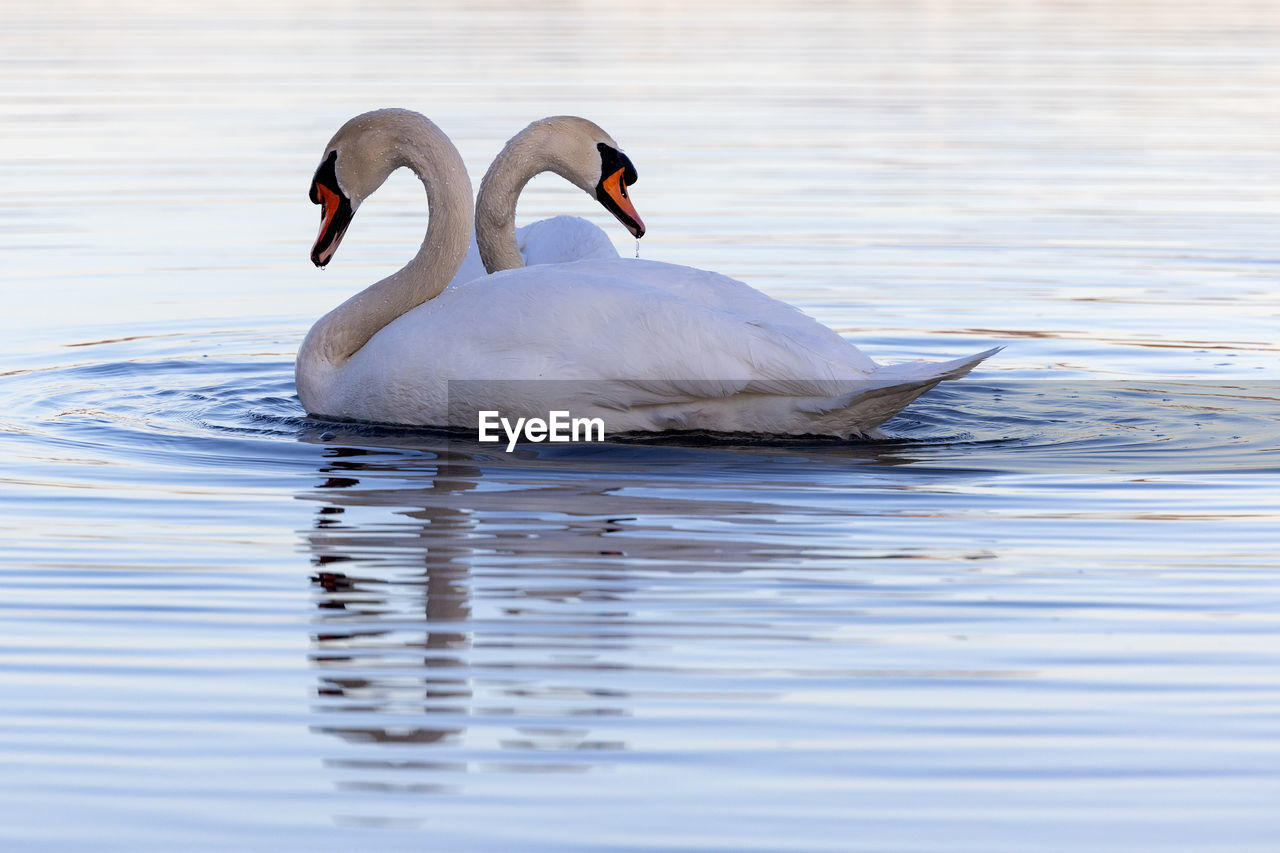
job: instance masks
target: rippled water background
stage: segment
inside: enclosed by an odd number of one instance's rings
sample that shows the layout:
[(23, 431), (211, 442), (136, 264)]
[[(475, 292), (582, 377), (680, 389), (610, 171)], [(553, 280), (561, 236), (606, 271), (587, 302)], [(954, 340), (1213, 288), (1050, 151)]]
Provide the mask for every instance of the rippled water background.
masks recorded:
[[(1280, 13), (1274, 3), (707, 3), (697, 4), (9, 3), (0, 12), (0, 559), (0, 837), (14, 851), (130, 850), (1274, 850), (1280, 841), (1280, 371), (1277, 364), (1280, 178)], [(305, 190), (326, 139), (349, 115), (392, 104), (427, 112), (456, 140), (476, 180), (504, 140), (532, 119), (561, 112), (590, 116), (617, 137), (640, 169), (634, 197), (650, 228), (640, 255), (725, 271), (806, 309), (884, 361), (1008, 348), (973, 375), (926, 396), (870, 443), (530, 445), (514, 454), (429, 432), (364, 430), (306, 420), (293, 395), (292, 356), (313, 319), (411, 255), (426, 224), (420, 186), (399, 174), (361, 210), (334, 265), (319, 273), (306, 260), (317, 221)], [(544, 176), (522, 198), (522, 220), (570, 212), (599, 220), (629, 254), (635, 244), (580, 192)]]

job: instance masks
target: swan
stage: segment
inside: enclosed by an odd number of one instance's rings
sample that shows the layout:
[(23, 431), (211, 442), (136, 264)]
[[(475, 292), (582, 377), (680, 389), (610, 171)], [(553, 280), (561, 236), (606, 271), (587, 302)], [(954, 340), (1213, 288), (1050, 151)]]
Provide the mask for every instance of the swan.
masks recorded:
[[(493, 161), (481, 183), (481, 191), (476, 203), (476, 219), (501, 232), (513, 227), (518, 197), (529, 180), (540, 172), (555, 169), (556, 159), (546, 154), (555, 151), (557, 141), (585, 133), (607, 140), (609, 135), (591, 121), (574, 116), (553, 116), (533, 122), (509, 140)], [(504, 266), (553, 264), (593, 258), (619, 258), (618, 253), (611, 240), (600, 227), (582, 217), (562, 215), (536, 221), (514, 230), (516, 249), (523, 263)], [(487, 274), (475, 236), (450, 286), (458, 285)], [(637, 239), (644, 234), (644, 226), (633, 208), (623, 222)], [(630, 168), (630, 183), (635, 181), (635, 168), (619, 151), (620, 164)]]
[[(525, 181), (510, 171), (504, 181), (487, 173), (474, 217), (479, 251), (489, 275), (447, 288), (467, 252), (473, 212), (470, 182), (457, 149), (432, 121), (412, 111), (391, 109), (365, 113), (343, 124), (326, 147), (310, 189), (311, 200), (322, 206), (321, 227), (310, 256), (318, 267), (329, 263), (359, 205), (398, 167), (412, 168), (425, 186), (431, 218), (420, 250), (401, 270), (361, 291), (318, 320), (302, 343), (296, 366), (297, 395), (308, 412), (317, 417), (386, 423), (476, 428), (476, 408), (497, 410), (505, 417), (544, 417), (554, 409), (602, 419), (610, 432), (681, 430), (854, 437), (876, 435), (881, 424), (938, 382), (962, 376), (999, 348), (951, 361), (880, 366), (833, 331), (795, 309), (729, 277), (688, 267), (640, 259), (592, 258), (548, 265), (524, 267), (514, 230), (514, 196)], [(644, 230), (627, 191), (637, 173), (609, 135), (588, 123), (568, 126), (521, 150), (527, 173), (554, 170), (601, 202), (636, 236)]]

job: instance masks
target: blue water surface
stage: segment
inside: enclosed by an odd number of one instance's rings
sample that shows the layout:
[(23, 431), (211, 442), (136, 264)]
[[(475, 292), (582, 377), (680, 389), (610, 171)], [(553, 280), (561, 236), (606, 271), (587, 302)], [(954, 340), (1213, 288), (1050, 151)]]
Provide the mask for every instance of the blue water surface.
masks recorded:
[[(0, 32), (0, 271), (7, 300), (0, 337), (0, 840), (12, 851), (308, 850), (777, 851), (1274, 850), (1280, 833), (1280, 594), (1280, 382), (1276, 348), (1280, 17), (1269, 5), (975, 3), (736, 4), (611, 8), (597, 4), (227, 4), (205, 7), (8, 4)], [(427, 112), (454, 138), (477, 181), (506, 137), (545, 114), (580, 113), (607, 127), (639, 167), (634, 199), (649, 225), (640, 256), (719, 269), (799, 306), (886, 362), (1007, 348), (966, 379), (937, 388), (887, 425), (885, 440), (853, 442), (688, 436), (504, 449), (464, 434), (331, 423), (307, 418), (293, 393), (293, 355), (312, 321), (414, 252), (427, 219), (420, 185), (400, 173), (361, 209), (334, 264), (319, 273), (306, 260), (317, 220), (305, 190), (326, 139), (352, 114), (390, 104)], [(544, 175), (521, 197), (521, 222), (561, 212), (592, 217), (631, 255), (637, 246), (582, 192)]]

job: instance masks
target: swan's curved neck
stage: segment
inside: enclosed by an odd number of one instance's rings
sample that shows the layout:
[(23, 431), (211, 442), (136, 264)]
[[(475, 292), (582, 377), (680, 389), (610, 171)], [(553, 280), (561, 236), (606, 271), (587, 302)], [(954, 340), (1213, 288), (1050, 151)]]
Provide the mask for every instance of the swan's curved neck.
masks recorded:
[(356, 294), (319, 320), (308, 335), (299, 354), (299, 362), (338, 368), (363, 347), (377, 332), (400, 316), (440, 294), (459, 268), (469, 245), (472, 216), (471, 186), (463, 161), (452, 143), (434, 124), (424, 120), (393, 128), (385, 161), (387, 175), (401, 166), (410, 167), (425, 185), (430, 215), (427, 233), (415, 257), (399, 271)]
[(548, 119), (534, 123), (511, 139), (495, 159), (482, 180), (475, 208), (476, 239), (484, 266), (489, 273), (524, 266), (515, 235), (515, 220), (517, 200), (527, 182), (541, 172), (552, 171), (581, 187), (581, 177), (575, 174), (570, 154), (564, 150), (562, 131), (557, 119)]

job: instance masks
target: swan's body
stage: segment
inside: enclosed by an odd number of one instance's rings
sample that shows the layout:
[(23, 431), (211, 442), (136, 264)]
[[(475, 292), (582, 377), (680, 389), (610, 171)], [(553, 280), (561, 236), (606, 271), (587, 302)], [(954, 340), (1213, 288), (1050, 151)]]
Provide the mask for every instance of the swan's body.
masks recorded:
[(299, 397), (309, 412), (320, 416), (376, 422), (475, 428), (477, 408), (498, 410), (503, 417), (546, 417), (553, 409), (603, 419), (609, 432), (676, 429), (784, 434), (866, 435), (938, 381), (960, 377), (993, 351), (946, 363), (880, 366), (830, 329), (787, 305), (726, 276), (682, 266), (609, 256), (523, 268), (513, 218), (518, 189), (537, 171), (554, 170), (602, 200), (637, 236), (644, 231), (625, 193), (636, 172), (609, 137), (589, 122), (569, 122), (535, 142), (514, 138), (486, 176), (477, 205), (476, 234), (488, 275), (445, 288), (465, 255), (471, 207), (460, 157), (441, 131), (423, 117), (402, 111), (380, 111), (351, 120), (331, 141), (312, 193), (327, 205), (313, 260), (327, 262), (355, 208), (399, 164), (413, 167), (426, 183), (432, 218), (422, 250), (404, 269), (354, 297), (317, 323), (302, 346), (297, 367)]

